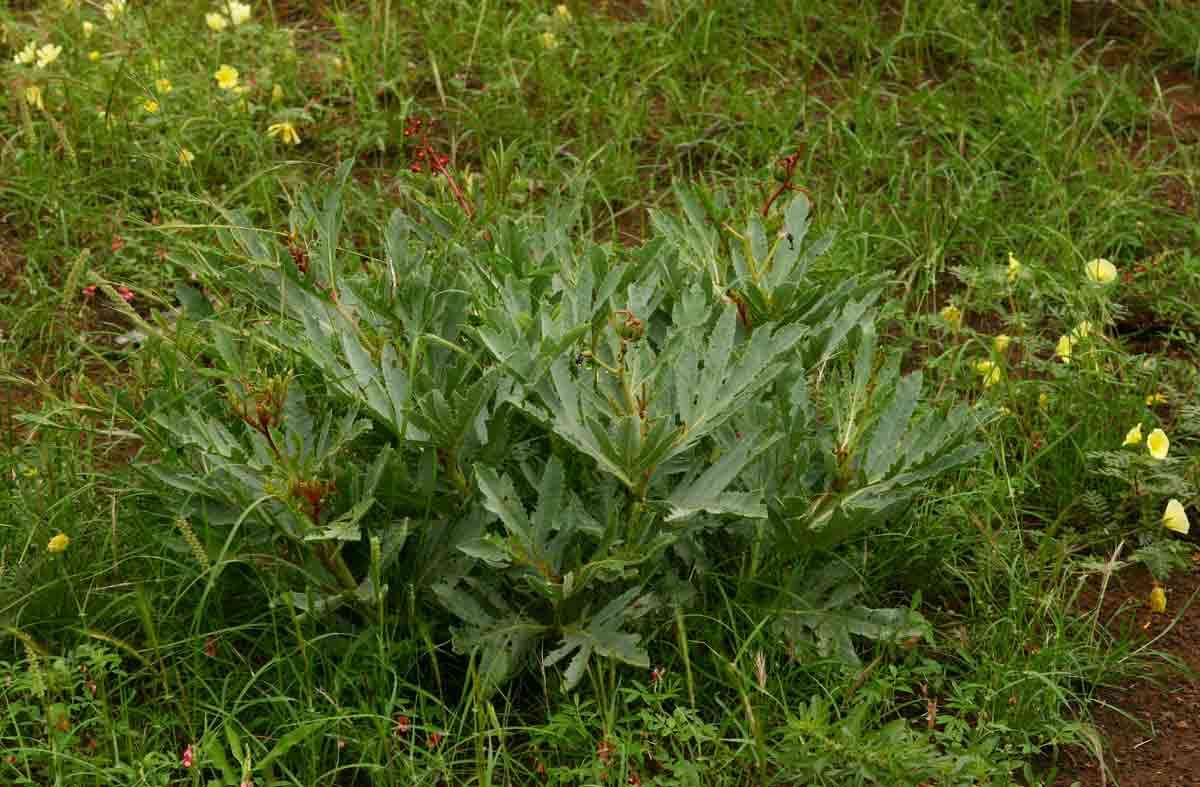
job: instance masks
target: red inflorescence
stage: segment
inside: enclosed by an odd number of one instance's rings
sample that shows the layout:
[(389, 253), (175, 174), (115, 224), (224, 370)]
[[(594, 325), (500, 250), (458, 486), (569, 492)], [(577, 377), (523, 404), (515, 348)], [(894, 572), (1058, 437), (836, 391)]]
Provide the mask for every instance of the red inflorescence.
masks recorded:
[(417, 148), (413, 154), (413, 160), (409, 166), (410, 173), (419, 174), (425, 172), (424, 163), (428, 163), (429, 174), (435, 176), (440, 175), (444, 176), (461, 209), (469, 219), (473, 219), (473, 210), (449, 169), (450, 157), (435, 150), (425, 133), (426, 123), (419, 118), (411, 118), (406, 121), (403, 133), (406, 138), (417, 138)]

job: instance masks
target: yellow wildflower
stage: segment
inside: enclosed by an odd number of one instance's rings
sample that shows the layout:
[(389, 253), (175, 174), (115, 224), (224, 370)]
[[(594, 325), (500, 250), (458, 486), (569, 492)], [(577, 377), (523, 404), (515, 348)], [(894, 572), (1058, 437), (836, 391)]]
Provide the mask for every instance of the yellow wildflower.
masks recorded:
[(13, 57), (13, 63), (20, 65), (26, 65), (31, 63), (37, 58), (37, 47), (35, 42), (29, 41), (23, 49), (16, 53)]
[(47, 545), (48, 552), (53, 553), (61, 553), (65, 551), (69, 545), (70, 539), (67, 535), (60, 533), (50, 539)]
[(1086, 264), (1085, 269), (1088, 279), (1097, 284), (1104, 285), (1112, 283), (1117, 278), (1117, 268), (1107, 259), (1099, 258), (1090, 261)]
[(228, 25), (228, 20), (221, 13), (210, 12), (205, 15), (205, 22), (209, 29), (215, 32), (222, 32)]
[(560, 4), (555, 7), (554, 13), (556, 18), (562, 22), (568, 24), (573, 20), (573, 16), (569, 8), (566, 4)]
[(26, 101), (31, 107), (35, 107), (40, 110), (45, 110), (42, 88), (36, 85), (30, 85), (25, 90), (25, 97)]
[(158, 101), (153, 99), (146, 99), (142, 105), (143, 109), (148, 113), (153, 114), (158, 113), (160, 109), (160, 105)]
[(1167, 503), (1162, 520), (1165, 527), (1170, 530), (1184, 535), (1188, 534), (1190, 527), (1190, 523), (1185, 510), (1181, 503), (1176, 499), (1172, 498)]
[(36, 68), (45, 68), (57, 60), (62, 51), (62, 47), (54, 44), (46, 44), (37, 49), (37, 59)]
[(1072, 329), (1071, 334), (1072, 337), (1077, 340), (1082, 340), (1088, 338), (1092, 331), (1092, 324), (1088, 321), (1084, 320), (1079, 323)]
[(98, 62), (101, 58), (101, 53), (95, 50), (89, 51), (88, 57), (89, 61), (94, 62)]
[(999, 334), (993, 338), (993, 347), (996, 353), (1003, 354), (1009, 346), (1012, 338), (1004, 334)]
[(89, 38), (93, 35), (95, 29), (95, 25), (89, 21), (84, 21), (82, 24), (82, 33), (85, 40)]
[(267, 133), (269, 137), (279, 137), (285, 144), (295, 145), (299, 144), (300, 138), (297, 131), (291, 122), (286, 122), (274, 123), (268, 127)]
[(1001, 377), (1001, 371), (999, 366), (990, 360), (980, 360), (975, 363), (975, 370), (983, 379), (983, 383), (985, 387), (990, 387), (1000, 381)]
[(555, 49), (560, 45), (556, 35), (553, 32), (547, 31), (540, 34), (540, 40), (544, 49), (549, 50)]
[(1139, 445), (1142, 441), (1142, 426), (1140, 422), (1128, 431), (1123, 442), (1122, 446)]
[(1159, 393), (1153, 393), (1146, 396), (1145, 403), (1148, 406), (1153, 406), (1159, 404), (1163, 404), (1168, 401), (1166, 395)]
[(1021, 274), (1022, 268), (1022, 264), (1010, 251), (1008, 255), (1007, 276), (1007, 281), (1011, 284), (1015, 283)]
[(214, 77), (221, 89), (231, 90), (237, 86), (239, 76), (239, 72), (231, 66), (223, 64), (214, 74)]
[(160, 94), (165, 94), (169, 93), (173, 90), (173, 86), (169, 79), (164, 78), (160, 78), (155, 81), (156, 91)]
[(180, 148), (178, 155), (178, 160), (181, 165), (190, 166), (194, 160), (195, 156), (191, 151), (186, 148)]
[(1043, 392), (1038, 395), (1038, 407), (1043, 410), (1047, 409), (1049, 404), (1049, 397), (1047, 393)]
[(252, 9), (249, 4), (240, 2), (236, 0), (230, 0), (228, 7), (230, 19), (235, 26), (239, 25), (249, 20), (252, 15)]
[(960, 329), (962, 322), (962, 313), (955, 305), (949, 305), (940, 310), (940, 316), (947, 324), (952, 332), (956, 332)]
[(1149, 454), (1155, 459), (1159, 460), (1163, 460), (1167, 457), (1169, 450), (1169, 439), (1163, 430), (1155, 428), (1147, 438), (1147, 446)]
[(125, 13), (126, 7), (126, 0), (108, 0), (102, 7), (103, 12), (108, 21), (112, 22)]
[(1161, 585), (1155, 583), (1150, 594), (1148, 604), (1152, 612), (1160, 614), (1166, 612), (1166, 596), (1165, 591)]
[(1055, 355), (1065, 363), (1070, 363), (1073, 347), (1078, 342), (1076, 338), (1068, 335), (1064, 335), (1058, 340), (1055, 351)]

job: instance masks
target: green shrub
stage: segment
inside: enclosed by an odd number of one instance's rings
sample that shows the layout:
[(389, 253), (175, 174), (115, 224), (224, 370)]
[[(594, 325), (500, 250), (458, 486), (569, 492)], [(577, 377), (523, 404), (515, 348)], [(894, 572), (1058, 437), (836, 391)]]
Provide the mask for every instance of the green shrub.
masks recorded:
[(455, 650), (475, 657), (480, 680), (493, 687), (532, 665), (537, 652), (570, 689), (589, 673), (595, 656), (648, 668), (645, 620), (689, 603), (707, 561), (719, 561), (776, 594), (779, 630), (791, 643), (854, 662), (853, 636), (890, 640), (920, 636), (925, 626), (915, 611), (867, 609), (854, 603), (862, 587), (849, 569), (813, 566), (813, 557), (892, 517), (941, 474), (970, 461), (983, 449), (972, 438), (982, 416), (961, 404), (946, 413), (920, 405), (921, 373), (900, 375), (900, 358), (877, 354), (873, 318), (879, 283), (850, 279), (833, 286), (808, 274), (811, 263), (830, 243), (807, 244), (808, 201), (796, 195), (777, 228), (756, 218), (728, 244), (697, 196), (680, 192), (685, 218), (654, 217), (664, 236), (629, 252), (571, 240), (573, 210), (556, 210), (539, 225), (493, 224), (484, 230), (422, 208), (416, 218), (396, 211), (386, 230), (384, 259), (354, 256), (342, 248), (340, 184), (323, 198), (305, 196), (294, 211), (286, 243), (232, 215), (224, 251), (196, 253), (206, 292), (181, 291), (191, 317), (172, 335), (164, 366), (173, 370), (153, 420), (165, 459), (145, 469), (177, 494), (180, 514), (201, 533), (210, 589), (232, 562), (254, 563), (270, 575), (270, 585), (305, 614), (342, 614), (364, 622), (396, 616), (412, 624), (452, 625)]

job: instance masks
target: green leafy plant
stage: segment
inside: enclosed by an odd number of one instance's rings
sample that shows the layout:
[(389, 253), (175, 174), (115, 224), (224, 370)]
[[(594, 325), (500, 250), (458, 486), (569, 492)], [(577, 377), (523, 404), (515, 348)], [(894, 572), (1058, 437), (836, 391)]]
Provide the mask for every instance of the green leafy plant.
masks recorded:
[[(679, 192), (689, 223), (660, 218), (668, 237), (624, 256), (609, 247), (568, 243), (570, 211), (552, 212), (541, 229), (502, 224), (482, 241), (425, 209), (419, 222), (397, 212), (387, 226), (384, 260), (353, 267), (340, 249), (339, 191), (350, 170), (341, 167), (330, 195), (299, 200), (286, 251), (232, 213), (226, 255), (210, 255), (199, 275), (228, 302), (198, 314), (250, 307), (275, 318), (236, 329), (211, 317), (197, 341), (213, 367), (196, 373), (216, 386), (193, 403), (164, 407), (154, 419), (171, 460), (147, 470), (184, 497), (183, 510), (222, 543), (209, 585), (227, 560), (253, 552), (275, 554), (276, 580), (306, 612), (329, 612), (348, 604), (367, 620), (385, 612), (388, 586), (429, 589), (449, 616), (456, 650), (477, 657), (476, 676), (490, 687), (521, 671), (540, 642), (549, 645), (542, 665), (561, 668), (564, 688), (576, 687), (598, 657), (646, 668), (649, 663), (641, 621), (660, 607), (689, 564), (669, 548), (687, 543), (693, 556), (717, 530), (755, 557), (755, 570), (813, 590), (795, 596), (779, 623), (789, 639), (813, 638), (819, 652), (855, 660), (850, 634), (875, 640), (912, 637), (919, 618), (850, 604), (863, 589), (846, 573), (822, 571), (815, 581), (795, 563), (888, 519), (937, 477), (972, 460), (982, 449), (970, 439), (980, 419), (963, 404), (946, 413), (920, 410), (921, 374), (899, 375), (898, 356), (878, 368), (872, 314), (879, 286), (854, 279), (830, 290), (809, 274), (809, 263), (830, 244), (805, 245), (809, 202), (798, 194), (787, 207), (776, 243), (768, 248), (763, 220), (755, 216), (725, 254), (691, 193)], [(435, 615), (410, 604), (405, 617)]]

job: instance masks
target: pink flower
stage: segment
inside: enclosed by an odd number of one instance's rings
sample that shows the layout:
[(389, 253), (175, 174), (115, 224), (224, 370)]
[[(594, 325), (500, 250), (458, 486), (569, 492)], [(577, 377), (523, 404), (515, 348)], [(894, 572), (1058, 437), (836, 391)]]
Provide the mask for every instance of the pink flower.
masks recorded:
[(189, 744), (183, 751), (181, 761), (182, 767), (189, 769), (194, 765), (194, 752), (193, 747)]
[(96, 291), (97, 288), (96, 285), (88, 285), (82, 289), (82, 294), (86, 297), (92, 297)]
[(124, 286), (122, 286), (117, 289), (119, 296), (128, 303), (133, 301), (135, 296), (132, 290)]

